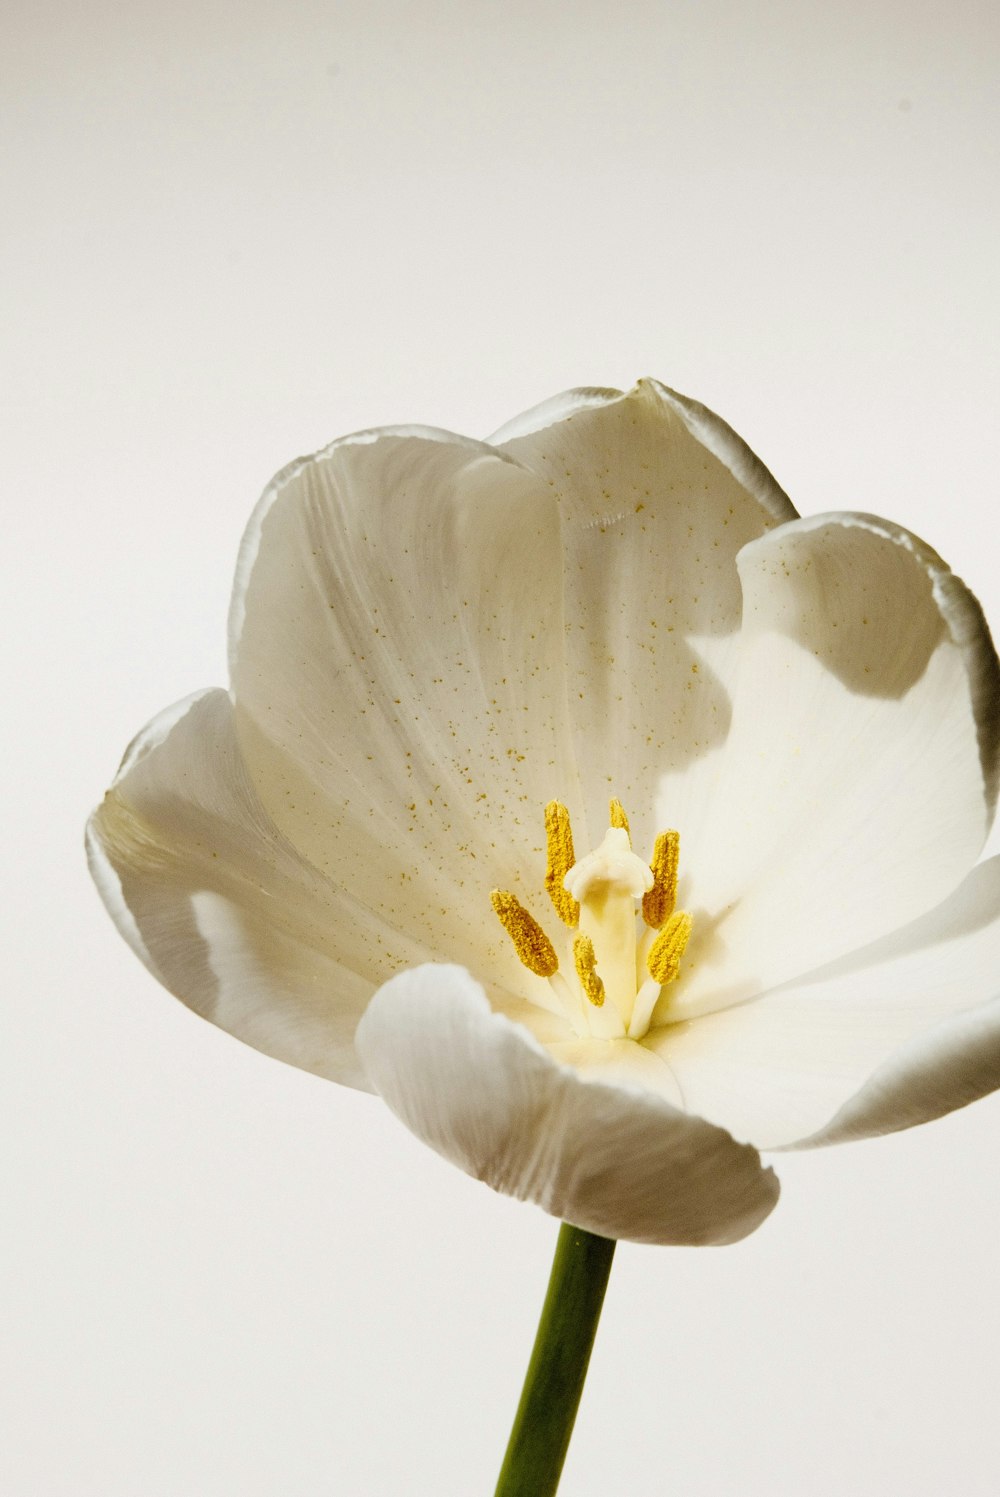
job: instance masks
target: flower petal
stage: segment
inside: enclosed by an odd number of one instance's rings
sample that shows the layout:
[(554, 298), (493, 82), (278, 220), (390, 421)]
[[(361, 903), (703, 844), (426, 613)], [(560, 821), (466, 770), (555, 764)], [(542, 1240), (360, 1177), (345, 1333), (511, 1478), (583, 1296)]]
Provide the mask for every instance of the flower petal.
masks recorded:
[(368, 1087), (353, 1048), (353, 1032), (373, 990), (387, 971), (425, 959), (428, 953), (378, 922), (308, 865), (272, 825), (255, 794), (235, 743), (230, 699), (224, 691), (208, 691), (162, 713), (134, 743), (113, 786), (88, 826), (89, 855), (96, 883), (118, 927), (157, 978), (192, 1009), (259, 1050), (327, 1078), (362, 1088)]
[(805, 979), (742, 1005), (650, 1033), (645, 1045), (667, 1062), (682, 1091), (684, 1105), (762, 1148), (833, 1142), (905, 1128), (961, 1107), (1000, 1086), (1000, 857), (979, 865), (941, 907), (907, 927)]
[(1000, 672), (978, 603), (929, 548), (901, 528), (868, 516), (840, 514), (793, 522), (747, 547), (738, 560), (744, 587), (743, 658), (730, 735), (710, 793), (711, 811), (701, 833), (685, 844), (683, 901), (696, 915), (684, 973), (659, 1018), (683, 1018), (741, 1000), (815, 968), (908, 922), (944, 899), (976, 860), (988, 831), (996, 795), (1000, 710)]
[[(608, 795), (619, 795), (629, 810), (637, 847), (648, 847), (663, 825), (691, 824), (701, 804), (699, 762), (728, 732), (741, 606), (734, 558), (743, 545), (796, 513), (789, 500), (751, 452), (719, 417), (647, 379), (630, 392), (586, 390), (569, 392), (507, 425), (492, 440), (540, 476), (557, 504), (563, 522), (567, 667), (578, 760), (591, 827), (581, 829), (589, 846), (601, 839)], [(676, 773), (666, 824), (657, 820), (651, 792), (662, 772)]]
[(489, 907), (490, 888), (511, 889), (539, 915), (546, 801), (573, 791), (575, 771), (567, 714), (563, 647), (560, 524), (555, 505), (536, 478), (486, 445), (434, 431), (385, 431), (348, 439), (280, 474), (259, 507), (244, 542), (233, 605), (232, 677), (240, 745), (258, 793), (277, 826), (317, 868), (383, 919), (438, 955), (451, 955), (524, 989), (532, 985)]
[(741, 1239), (761, 1223), (776, 1203), (779, 1185), (753, 1149), (735, 1144), (724, 1131), (682, 1112), (654, 1093), (586, 1078), (554, 1061), (525, 1029), (492, 1012), (482, 989), (461, 967), (428, 965), (392, 978), (375, 996), (358, 1029), (357, 1045), (373, 1087), (414, 1133), (455, 1164), (503, 1193), (534, 1201), (553, 1215), (603, 1236), (663, 1244), (727, 1243)]

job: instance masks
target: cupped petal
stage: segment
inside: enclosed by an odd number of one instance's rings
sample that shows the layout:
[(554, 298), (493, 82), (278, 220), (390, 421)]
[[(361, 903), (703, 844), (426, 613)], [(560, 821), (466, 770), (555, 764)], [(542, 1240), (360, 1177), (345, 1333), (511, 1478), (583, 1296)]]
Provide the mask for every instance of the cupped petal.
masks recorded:
[(352, 1043), (356, 1024), (375, 987), (389, 973), (430, 954), (381, 922), (309, 865), (278, 831), (259, 801), (241, 758), (228, 693), (210, 690), (164, 712), (135, 740), (113, 786), (87, 828), (92, 873), (116, 925), (158, 979), (193, 1010), (259, 1050), (329, 1079), (367, 1089)]
[(683, 903), (694, 913), (694, 933), (685, 958), (685, 974), (661, 1005), (658, 1020), (684, 1018), (737, 1002), (808, 971), (909, 922), (944, 899), (975, 863), (989, 828), (996, 797), (1000, 692), (997, 659), (979, 605), (935, 553), (903, 529), (868, 516), (837, 514), (793, 522), (747, 546), (738, 559), (744, 590), (743, 655), (730, 735), (709, 792), (710, 811), (701, 832), (684, 843)]
[(481, 987), (463, 968), (430, 964), (393, 978), (375, 995), (358, 1028), (357, 1045), (371, 1083), (401, 1120), (420, 1138), (459, 1167), (503, 1193), (534, 1202), (553, 1215), (603, 1236), (660, 1244), (729, 1243), (745, 1237), (763, 1221), (778, 1200), (778, 1181), (752, 1148), (736, 1144), (725, 1131), (681, 1111), (660, 1096), (631, 1086), (590, 1079), (554, 1060), (524, 1028), (493, 1012)]
[(560, 520), (552, 499), (534, 475), (484, 444), (441, 432), (404, 430), (363, 434), (293, 466), (275, 480), (252, 521), (241, 555), (232, 615), (231, 666), (239, 742), (257, 792), (277, 826), (320, 871), (383, 919), (438, 956), (455, 957), (525, 991), (532, 986), (489, 906), (491, 887), (510, 889), (543, 917), (544, 803), (573, 793), (576, 774), (569, 728), (564, 663)]
[(942, 906), (903, 929), (809, 977), (744, 1004), (649, 1033), (644, 1044), (668, 1064), (679, 1085), (685, 1106), (762, 1149), (834, 1142), (898, 1130), (950, 1112), (1000, 1087), (1000, 857), (977, 866)]
[[(592, 823), (585, 834), (591, 846), (603, 833), (608, 795), (618, 795), (628, 807), (637, 844), (645, 848), (665, 825), (696, 825), (701, 813), (703, 765), (727, 734), (737, 663), (741, 600), (734, 559), (743, 545), (796, 514), (783, 491), (735, 433), (707, 409), (648, 379), (629, 392), (579, 389), (548, 402), (502, 428), (491, 440), (539, 476), (558, 508), (563, 528), (567, 679), (585, 807)], [(667, 823), (660, 820), (651, 792), (664, 772), (673, 775)]]

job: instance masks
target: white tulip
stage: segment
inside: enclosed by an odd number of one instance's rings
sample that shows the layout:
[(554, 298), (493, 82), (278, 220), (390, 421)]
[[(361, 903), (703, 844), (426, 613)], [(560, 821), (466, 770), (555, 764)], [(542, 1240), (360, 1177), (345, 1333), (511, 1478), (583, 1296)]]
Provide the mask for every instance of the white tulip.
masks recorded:
[(113, 918), (156, 977), (191, 1008), (260, 1050), (332, 1080), (377, 1091), (415, 1133), (469, 1173), (600, 1236), (661, 1243), (731, 1242), (754, 1230), (774, 1206), (779, 1186), (757, 1152), (858, 1138), (925, 1122), (1000, 1086), (1000, 859), (978, 865), (997, 793), (1000, 671), (978, 604), (929, 547), (892, 523), (849, 512), (799, 520), (785, 494), (724, 422), (650, 380), (627, 393), (579, 390), (521, 417), (487, 443), (414, 427), (351, 436), (281, 472), (258, 505), (240, 552), (231, 617), (231, 691), (205, 691), (160, 716), (137, 738), (89, 831), (92, 870)]

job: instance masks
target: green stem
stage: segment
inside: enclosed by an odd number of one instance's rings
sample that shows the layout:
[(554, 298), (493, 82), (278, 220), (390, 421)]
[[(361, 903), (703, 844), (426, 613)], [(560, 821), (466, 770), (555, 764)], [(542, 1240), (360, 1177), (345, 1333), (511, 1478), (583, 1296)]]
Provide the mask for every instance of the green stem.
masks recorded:
[(494, 1497), (550, 1497), (556, 1493), (583, 1388), (615, 1250), (616, 1242), (562, 1223), (544, 1304), (520, 1401)]

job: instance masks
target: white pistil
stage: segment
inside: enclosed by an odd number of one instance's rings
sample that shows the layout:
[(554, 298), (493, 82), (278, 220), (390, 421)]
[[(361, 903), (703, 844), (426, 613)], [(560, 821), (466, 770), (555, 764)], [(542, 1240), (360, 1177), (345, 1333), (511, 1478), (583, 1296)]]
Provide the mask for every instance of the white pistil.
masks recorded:
[[(679, 841), (677, 831), (665, 831), (656, 838), (651, 867), (632, 851), (628, 819), (619, 800), (610, 802), (610, 827), (599, 847), (576, 862), (568, 809), (554, 800), (545, 806), (547, 860), (544, 885), (561, 920), (575, 932), (570, 952), (576, 980), (570, 983), (560, 970), (556, 951), (545, 931), (511, 891), (498, 889), (491, 892), (493, 907), (522, 964), (537, 978), (547, 979), (548, 992), (537, 997), (540, 1006), (564, 1014), (576, 1034), (598, 1040), (643, 1039), (664, 986), (676, 980), (693, 925), (689, 913), (675, 910)], [(645, 929), (639, 941), (637, 907), (641, 900)]]
[(624, 1026), (628, 1028), (636, 998), (636, 904), (654, 883), (650, 869), (631, 849), (628, 832), (621, 826), (609, 828), (601, 845), (572, 866), (565, 875), (564, 888), (580, 906), (579, 930), (593, 942), (597, 970)]

